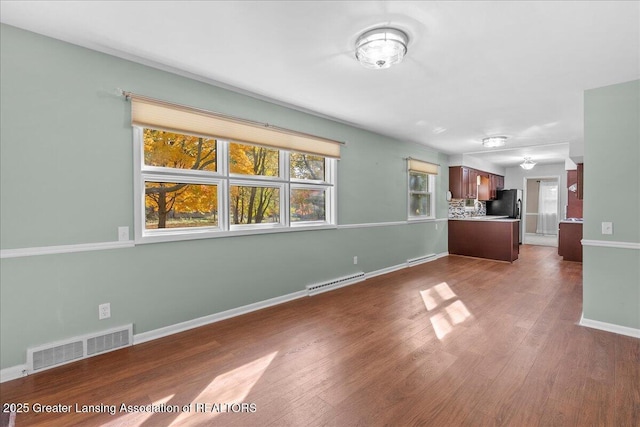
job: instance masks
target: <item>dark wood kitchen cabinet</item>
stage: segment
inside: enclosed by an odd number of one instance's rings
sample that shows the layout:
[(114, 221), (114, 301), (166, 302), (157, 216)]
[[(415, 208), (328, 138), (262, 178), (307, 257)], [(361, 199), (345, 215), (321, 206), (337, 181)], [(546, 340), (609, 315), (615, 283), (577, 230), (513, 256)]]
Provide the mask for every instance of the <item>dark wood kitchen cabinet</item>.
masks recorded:
[(483, 173), (481, 176), (481, 181), (480, 185), (478, 189), (478, 200), (488, 201), (497, 199), (497, 191), (504, 189), (504, 177), (499, 175), (491, 174), (487, 173)]
[(489, 174), (485, 173), (479, 173), (479, 181), (477, 197), (479, 201), (485, 201), (492, 200), (491, 191), (491, 179)]
[[(486, 172), (463, 166), (453, 166), (449, 168), (449, 182), (450, 190), (454, 199), (466, 199), (493, 200), (497, 198), (497, 191), (504, 189), (504, 177)], [(479, 187), (478, 182), (479, 176), (481, 182)]]
[(491, 174), (489, 176), (489, 190), (490, 200), (494, 200), (497, 199), (497, 192), (504, 189), (504, 177), (499, 175)]
[(566, 218), (583, 218), (583, 200), (578, 199), (577, 188), (577, 176), (578, 178), (577, 170), (567, 170), (567, 209)]
[(561, 221), (559, 225), (558, 255), (562, 256), (564, 261), (573, 261), (582, 262), (583, 258), (581, 241), (583, 236), (583, 222), (567, 222)]
[(469, 256), (512, 262), (518, 259), (519, 253), (519, 219), (487, 220), (450, 219), (448, 223), (448, 238), (449, 254)]
[(584, 180), (584, 164), (582, 163), (578, 163), (577, 166), (577, 191), (576, 195), (578, 200), (583, 200)]
[(477, 198), (478, 184), (478, 179), (479, 173), (477, 170), (469, 168), (468, 189), (468, 197), (466, 198), (473, 199)]
[(477, 183), (478, 171), (471, 168), (459, 166), (449, 167), (449, 182), (450, 190), (454, 199), (475, 199), (477, 196)]

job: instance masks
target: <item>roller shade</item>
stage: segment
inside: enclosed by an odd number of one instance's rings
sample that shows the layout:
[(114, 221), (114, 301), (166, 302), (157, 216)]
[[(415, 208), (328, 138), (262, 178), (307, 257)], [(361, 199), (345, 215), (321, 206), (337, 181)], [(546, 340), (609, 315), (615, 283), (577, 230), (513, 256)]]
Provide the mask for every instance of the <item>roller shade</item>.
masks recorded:
[(236, 142), (241, 142), (333, 158), (340, 158), (340, 148), (343, 143), (266, 124), (231, 117), (203, 110), (169, 103), (129, 93), (124, 94), (132, 101), (132, 125), (189, 134), (226, 139)]
[(411, 171), (420, 172), (433, 175), (437, 175), (439, 166), (438, 164), (431, 163), (410, 158), (408, 160), (408, 169)]

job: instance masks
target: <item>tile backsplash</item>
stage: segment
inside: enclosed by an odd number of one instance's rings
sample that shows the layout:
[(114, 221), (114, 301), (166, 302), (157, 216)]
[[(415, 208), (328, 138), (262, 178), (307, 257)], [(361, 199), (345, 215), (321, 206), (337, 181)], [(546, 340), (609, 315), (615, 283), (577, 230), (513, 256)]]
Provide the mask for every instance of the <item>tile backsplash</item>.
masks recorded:
[(465, 208), (465, 199), (451, 199), (448, 204), (448, 218), (460, 218), (476, 216), (481, 216), (486, 215), (486, 203), (483, 201), (479, 201), (475, 203), (473, 209)]

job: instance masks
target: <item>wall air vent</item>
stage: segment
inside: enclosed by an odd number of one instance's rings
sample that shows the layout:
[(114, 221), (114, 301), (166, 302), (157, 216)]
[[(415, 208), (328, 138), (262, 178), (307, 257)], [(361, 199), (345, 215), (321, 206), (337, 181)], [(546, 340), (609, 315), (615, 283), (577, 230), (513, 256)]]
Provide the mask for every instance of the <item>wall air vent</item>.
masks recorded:
[(326, 282), (309, 285), (306, 286), (307, 291), (309, 296), (315, 295), (321, 293), (356, 283), (365, 280), (365, 272), (360, 272), (349, 276), (346, 276), (328, 281)]
[(430, 254), (424, 256), (407, 260), (407, 264), (410, 268), (411, 267), (427, 262), (431, 261), (435, 259), (436, 259), (436, 254)]
[(83, 358), (83, 341), (75, 341), (64, 344), (49, 347), (33, 352), (32, 359), (33, 363), (32, 370), (37, 371), (47, 368), (60, 365)]
[(122, 329), (87, 339), (87, 356), (90, 356), (110, 351), (122, 347), (129, 346), (131, 342), (129, 330), (127, 329)]
[(48, 344), (28, 349), (27, 352), (27, 369), (29, 373), (33, 373), (62, 365), (96, 355), (128, 346), (132, 345), (133, 325), (128, 325), (93, 334), (73, 338), (63, 341)]

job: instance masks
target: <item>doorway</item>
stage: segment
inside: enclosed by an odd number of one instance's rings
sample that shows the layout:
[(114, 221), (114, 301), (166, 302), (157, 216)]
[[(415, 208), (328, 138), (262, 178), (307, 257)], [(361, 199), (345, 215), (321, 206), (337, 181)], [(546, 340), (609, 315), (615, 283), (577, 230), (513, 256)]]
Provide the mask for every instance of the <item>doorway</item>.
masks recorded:
[(523, 244), (539, 245), (544, 246), (558, 246), (558, 225), (560, 201), (559, 192), (559, 177), (526, 177), (524, 184), (524, 214), (522, 217), (524, 231), (523, 238)]

